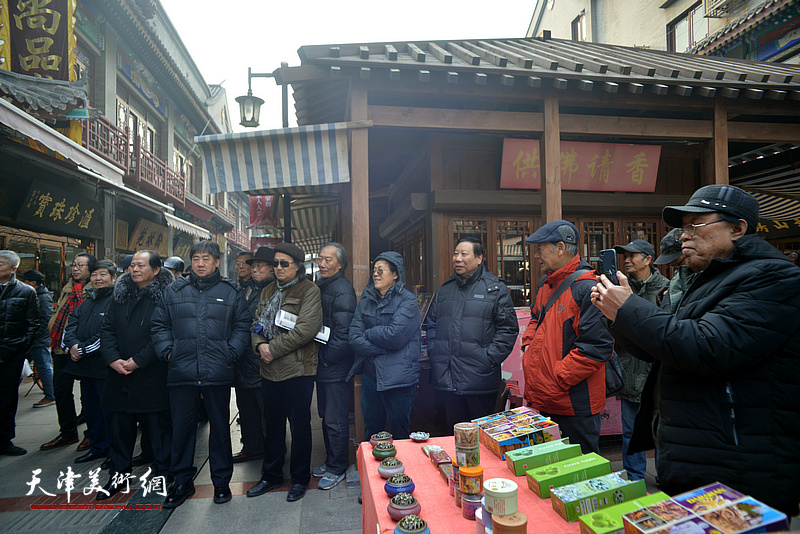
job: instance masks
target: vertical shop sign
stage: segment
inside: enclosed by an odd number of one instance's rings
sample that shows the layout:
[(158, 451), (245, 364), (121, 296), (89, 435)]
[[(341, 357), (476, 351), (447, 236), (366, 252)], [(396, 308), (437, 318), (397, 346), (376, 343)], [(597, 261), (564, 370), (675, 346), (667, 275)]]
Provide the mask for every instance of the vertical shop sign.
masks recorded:
[(265, 196), (250, 196), (249, 203), (250, 222), (249, 227), (277, 226), (277, 220), (274, 215), (275, 203), (276, 196), (272, 195)]
[(74, 27), (73, 15), (75, 0), (8, 0), (11, 53), (11, 71), (31, 76), (61, 80), (69, 80), (71, 34)]
[(16, 220), (21, 223), (27, 224), (55, 231), (61, 234), (75, 235), (83, 237), (89, 237), (102, 238), (102, 209), (101, 204), (95, 201), (68, 191), (34, 180), (26, 195)]
[[(652, 193), (655, 189), (661, 147), (657, 145), (639, 145), (561, 141), (560, 147), (561, 190), (647, 192)], [(519, 189), (540, 189), (540, 148), (538, 140), (518, 139), (505, 139), (502, 158), (501, 181), (500, 188)]]

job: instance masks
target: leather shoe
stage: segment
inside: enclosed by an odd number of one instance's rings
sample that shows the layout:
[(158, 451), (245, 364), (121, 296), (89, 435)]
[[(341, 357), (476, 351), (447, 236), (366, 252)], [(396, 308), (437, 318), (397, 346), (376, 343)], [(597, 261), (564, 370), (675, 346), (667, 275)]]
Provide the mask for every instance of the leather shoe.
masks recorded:
[(287, 502), (294, 502), (299, 500), (303, 498), (307, 490), (307, 486), (302, 484), (292, 484), (286, 498)]
[(226, 487), (227, 488), (215, 488), (214, 493), (213, 502), (216, 504), (222, 504), (228, 502), (232, 499), (232, 494), (230, 488)]
[(282, 487), (282, 482), (279, 483), (271, 482), (265, 480), (261, 480), (257, 483), (246, 492), (247, 497), (254, 497), (262, 495), (274, 489)]
[(235, 454), (232, 458), (234, 463), (240, 463), (256, 459), (263, 459), (263, 454), (246, 454), (243, 452)]
[(106, 470), (110, 469), (112, 466), (112, 461), (110, 457), (108, 457), (103, 461), (101, 465), (101, 469)]
[(0, 455), (19, 456), (27, 454), (27, 450), (21, 447), (11, 444), (11, 445), (0, 451)]
[(78, 434), (74, 434), (69, 436), (65, 436), (59, 435), (54, 439), (48, 442), (41, 445), (39, 450), (50, 450), (78, 442)]
[(169, 509), (176, 508), (184, 503), (187, 498), (195, 494), (195, 485), (190, 481), (189, 483), (175, 486), (172, 492), (169, 493), (165, 499), (163, 507)]
[(97, 454), (90, 452), (87, 453), (74, 459), (74, 463), (84, 463), (103, 458), (106, 458), (106, 455), (101, 454)]
[(84, 437), (76, 449), (77, 452), (80, 452), (85, 451), (90, 449), (91, 447), (90, 439), (88, 437)]
[(133, 457), (131, 461), (131, 465), (135, 467), (153, 463), (154, 459), (152, 457), (148, 457), (142, 454), (136, 455), (138, 456)]

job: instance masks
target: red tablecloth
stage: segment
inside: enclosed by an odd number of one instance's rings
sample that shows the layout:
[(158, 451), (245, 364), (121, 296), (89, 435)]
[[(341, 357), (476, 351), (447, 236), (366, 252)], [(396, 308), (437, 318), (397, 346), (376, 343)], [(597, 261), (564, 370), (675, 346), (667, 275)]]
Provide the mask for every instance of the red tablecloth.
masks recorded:
[[(414, 495), (421, 504), (420, 516), (429, 524), (432, 534), (453, 533), (475, 533), (475, 522), (462, 517), (461, 508), (457, 507), (437, 469), (421, 449), (421, 445), (439, 445), (452, 457), (455, 452), (454, 437), (429, 438), (424, 444), (406, 440), (395, 441), (397, 457), (405, 465), (405, 473), (411, 477), (415, 485)], [(525, 477), (515, 477), (504, 462), (481, 445), (481, 464), (484, 469), (484, 479), (503, 478), (514, 480), (518, 485), (518, 509), (527, 515), (529, 533), (579, 533), (579, 522), (568, 523), (553, 510), (550, 499), (541, 499), (528, 488)], [(384, 490), (385, 480), (377, 472), (379, 461), (374, 458), (369, 442), (362, 442), (357, 454), (362, 493), (362, 528), (364, 533), (393, 533), (396, 523), (386, 511), (390, 498)]]

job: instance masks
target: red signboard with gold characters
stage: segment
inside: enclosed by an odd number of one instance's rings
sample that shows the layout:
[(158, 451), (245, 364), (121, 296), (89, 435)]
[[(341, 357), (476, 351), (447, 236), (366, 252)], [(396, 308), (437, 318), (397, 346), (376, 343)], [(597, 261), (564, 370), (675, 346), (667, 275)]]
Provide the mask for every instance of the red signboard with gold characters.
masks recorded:
[[(655, 189), (661, 147), (657, 145), (640, 145), (560, 141), (560, 158), (561, 190), (647, 192), (652, 193)], [(502, 159), (501, 182), (500, 187), (511, 189), (540, 189), (540, 151), (539, 140), (521, 139), (505, 139)]]
[(6, 4), (8, 8), (8, 17), (11, 71), (26, 75), (59, 80), (77, 80), (73, 72), (71, 77), (70, 66), (74, 64), (74, 20), (75, 0), (9, 0)]

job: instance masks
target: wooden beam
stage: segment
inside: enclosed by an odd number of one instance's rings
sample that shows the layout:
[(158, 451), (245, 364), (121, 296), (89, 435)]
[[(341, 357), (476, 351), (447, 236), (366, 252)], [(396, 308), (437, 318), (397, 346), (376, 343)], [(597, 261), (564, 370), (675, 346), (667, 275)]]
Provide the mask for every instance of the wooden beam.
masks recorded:
[(397, 61), (398, 53), (395, 47), (389, 44), (385, 44), (385, 53), (389, 61)]
[[(533, 88), (537, 88), (541, 87), (541, 78), (533, 76), (528, 76), (526, 80), (526, 85)], [(800, 91), (796, 91), (799, 95), (800, 95)]]
[(458, 72), (448, 72), (446, 76), (447, 80), (447, 82), (453, 84), (457, 84), (459, 75)]
[(628, 92), (632, 93), (633, 94), (642, 94), (644, 88), (643, 84), (635, 83), (628, 83), (627, 88)]
[(504, 74), (500, 76), (500, 83), (504, 86), (508, 87), (512, 87), (514, 85), (515, 81), (515, 77), (511, 75), (508, 75)]
[(393, 81), (397, 81), (400, 80), (400, 69), (399, 69), (394, 68), (389, 70), (389, 79)]
[(693, 87), (685, 85), (679, 85), (675, 86), (674, 93), (675, 95), (686, 97), (691, 95), (693, 91)]
[(697, 92), (697, 94), (703, 97), (711, 98), (715, 96), (717, 89), (712, 87), (700, 87)]
[(649, 87), (651, 93), (652, 92), (657, 95), (662, 96), (667, 94), (669, 88), (667, 85), (659, 84), (654, 84)]
[(760, 100), (764, 95), (764, 91), (760, 89), (749, 88), (744, 91), (744, 97), (754, 100)]
[(480, 64), (480, 56), (475, 54), (471, 52), (465, 48), (453, 42), (448, 42), (447, 44), (448, 50), (461, 59), (467, 63), (471, 65), (476, 66)]
[(370, 68), (366, 67), (362, 67), (360, 70), (360, 78), (363, 79), (370, 79), (371, 73)]
[(615, 94), (618, 92), (619, 86), (617, 83), (613, 82), (604, 82), (603, 85), (603, 91), (608, 93)]
[(339, 58), (340, 56), (340, 47), (336, 46), (332, 47), (330, 47), (329, 52), (329, 57), (335, 58)]
[(474, 80), (477, 85), (486, 85), (487, 81), (487, 75), (484, 73), (475, 73), (474, 76)]
[(431, 53), (441, 62), (445, 64), (452, 64), (453, 56), (448, 52), (436, 44), (434, 43), (429, 43), (428, 46)]
[(330, 69), (330, 77), (333, 78), (340, 78), (341, 76), (341, 68), (338, 66), (331, 66)]
[[(350, 194), (347, 198), (348, 208), (345, 212), (350, 224), (350, 231), (349, 240), (352, 244), (348, 251), (352, 262), (352, 282), (355, 287), (365, 287), (369, 277), (369, 232), (364, 231), (369, 225), (369, 185), (368, 128), (349, 130), (350, 140), (350, 171), (351, 175)], [(366, 87), (354, 84), (350, 89), (349, 98), (349, 119), (353, 121), (368, 120), (368, 108)]]
[(408, 46), (408, 52), (414, 61), (419, 62), (425, 62), (426, 58), (426, 53), (419, 48), (419, 47), (412, 43), (408, 43), (407, 48)]
[(781, 90), (771, 89), (766, 92), (766, 97), (771, 100), (781, 101), (785, 99), (787, 95), (787, 91)]
[(420, 82), (426, 83), (430, 81), (430, 71), (426, 70), (420, 70), (418, 74), (418, 78)]
[(558, 95), (552, 90), (547, 90), (544, 97), (543, 109), (544, 132), (540, 141), (541, 161), (540, 167), (541, 173), (541, 186), (543, 222), (550, 222), (562, 218), (560, 156), (560, 121)]
[(591, 115), (584, 115), (562, 114), (560, 120), (561, 134), (581, 135), (593, 137), (638, 137), (644, 139), (669, 139), (706, 140), (712, 137), (712, 126), (711, 121), (697, 120), (664, 119), (641, 117), (614, 117)]
[(582, 91), (588, 92), (592, 91), (594, 82), (590, 80), (579, 80), (577, 84), (578, 89)]
[(724, 87), (721, 91), (722, 96), (733, 99), (737, 98), (739, 94), (740, 90), (736, 88), (728, 87)]
[(490, 50), (481, 47), (467, 41), (463, 42), (464, 48), (478, 55), (484, 59), (499, 67), (506, 67), (508, 63), (508, 58), (500, 55)]
[(715, 184), (729, 184), (728, 165), (728, 131), (727, 102), (722, 96), (715, 99), (713, 130), (713, 138), (711, 142), (713, 145), (713, 179)]
[(479, 41), (478, 44), (489, 51), (507, 58), (516, 65), (522, 68), (529, 69), (532, 67), (533, 61), (529, 58), (524, 57), (519, 54), (498, 46), (501, 43), (490, 43), (486, 41)]
[(360, 59), (369, 59), (370, 55), (370, 51), (368, 46), (359, 46), (359, 55)]
[(800, 139), (800, 124), (749, 122), (728, 122), (728, 133), (730, 141), (777, 143), (793, 143), (797, 144)]
[(560, 78), (554, 78), (553, 81), (553, 85), (552, 85), (555, 89), (562, 90), (566, 90), (568, 86), (568, 80)]

